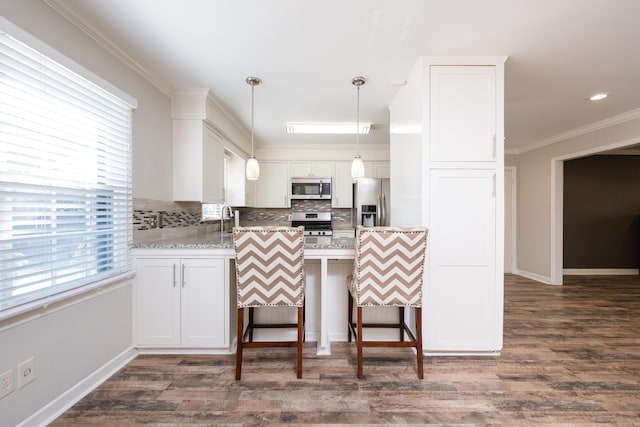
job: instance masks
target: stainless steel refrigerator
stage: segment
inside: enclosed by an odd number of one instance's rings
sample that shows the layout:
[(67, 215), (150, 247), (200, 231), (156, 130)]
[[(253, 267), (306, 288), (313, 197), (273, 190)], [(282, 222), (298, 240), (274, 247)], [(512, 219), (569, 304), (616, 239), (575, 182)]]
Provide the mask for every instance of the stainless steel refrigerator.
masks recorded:
[(352, 222), (355, 225), (372, 226), (390, 226), (390, 179), (363, 178), (353, 184), (353, 199)]

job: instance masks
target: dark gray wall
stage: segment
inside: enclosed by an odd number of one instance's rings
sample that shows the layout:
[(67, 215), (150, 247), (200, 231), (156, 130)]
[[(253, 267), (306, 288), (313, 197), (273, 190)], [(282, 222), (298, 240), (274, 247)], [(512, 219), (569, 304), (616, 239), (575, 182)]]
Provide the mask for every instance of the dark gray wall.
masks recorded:
[(638, 268), (640, 232), (640, 156), (628, 155), (598, 155), (566, 161), (564, 167), (564, 268), (582, 269), (597, 268), (609, 268), (613, 269)]

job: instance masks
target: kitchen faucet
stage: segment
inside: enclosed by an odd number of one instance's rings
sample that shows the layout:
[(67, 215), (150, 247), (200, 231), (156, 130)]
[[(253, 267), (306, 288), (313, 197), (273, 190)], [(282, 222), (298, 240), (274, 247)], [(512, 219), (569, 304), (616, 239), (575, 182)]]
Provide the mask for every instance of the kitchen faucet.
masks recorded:
[(220, 232), (224, 234), (224, 220), (227, 219), (231, 219), (234, 217), (233, 212), (230, 205), (224, 204), (221, 209), (220, 220)]

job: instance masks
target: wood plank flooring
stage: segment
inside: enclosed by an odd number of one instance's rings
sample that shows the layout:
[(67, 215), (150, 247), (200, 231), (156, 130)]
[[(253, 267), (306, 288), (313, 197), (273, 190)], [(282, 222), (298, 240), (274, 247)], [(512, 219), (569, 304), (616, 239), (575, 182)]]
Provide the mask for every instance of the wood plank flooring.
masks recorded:
[(613, 426), (640, 427), (640, 278), (636, 276), (567, 276), (564, 286), (549, 286), (508, 274), (505, 278), (504, 349), (498, 357), (425, 357), (425, 380), (417, 380), (415, 360), (409, 349), (365, 349), (365, 379), (356, 379), (355, 346), (345, 343), (333, 344), (331, 356), (315, 356), (315, 343), (306, 343), (302, 379), (297, 381), (295, 373), (295, 352), (291, 349), (263, 349), (246, 351), (242, 381), (234, 381), (234, 356), (140, 356), (58, 418), (52, 425), (115, 426), (144, 425), (171, 426), (320, 425), (489, 426)]

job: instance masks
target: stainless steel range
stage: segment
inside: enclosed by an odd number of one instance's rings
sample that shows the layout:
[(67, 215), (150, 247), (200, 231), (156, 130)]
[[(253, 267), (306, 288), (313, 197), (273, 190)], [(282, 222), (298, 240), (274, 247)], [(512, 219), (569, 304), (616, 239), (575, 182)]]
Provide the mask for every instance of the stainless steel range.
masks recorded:
[(304, 236), (330, 236), (333, 234), (331, 222), (332, 218), (331, 212), (293, 212), (291, 218), (292, 226), (305, 226)]

